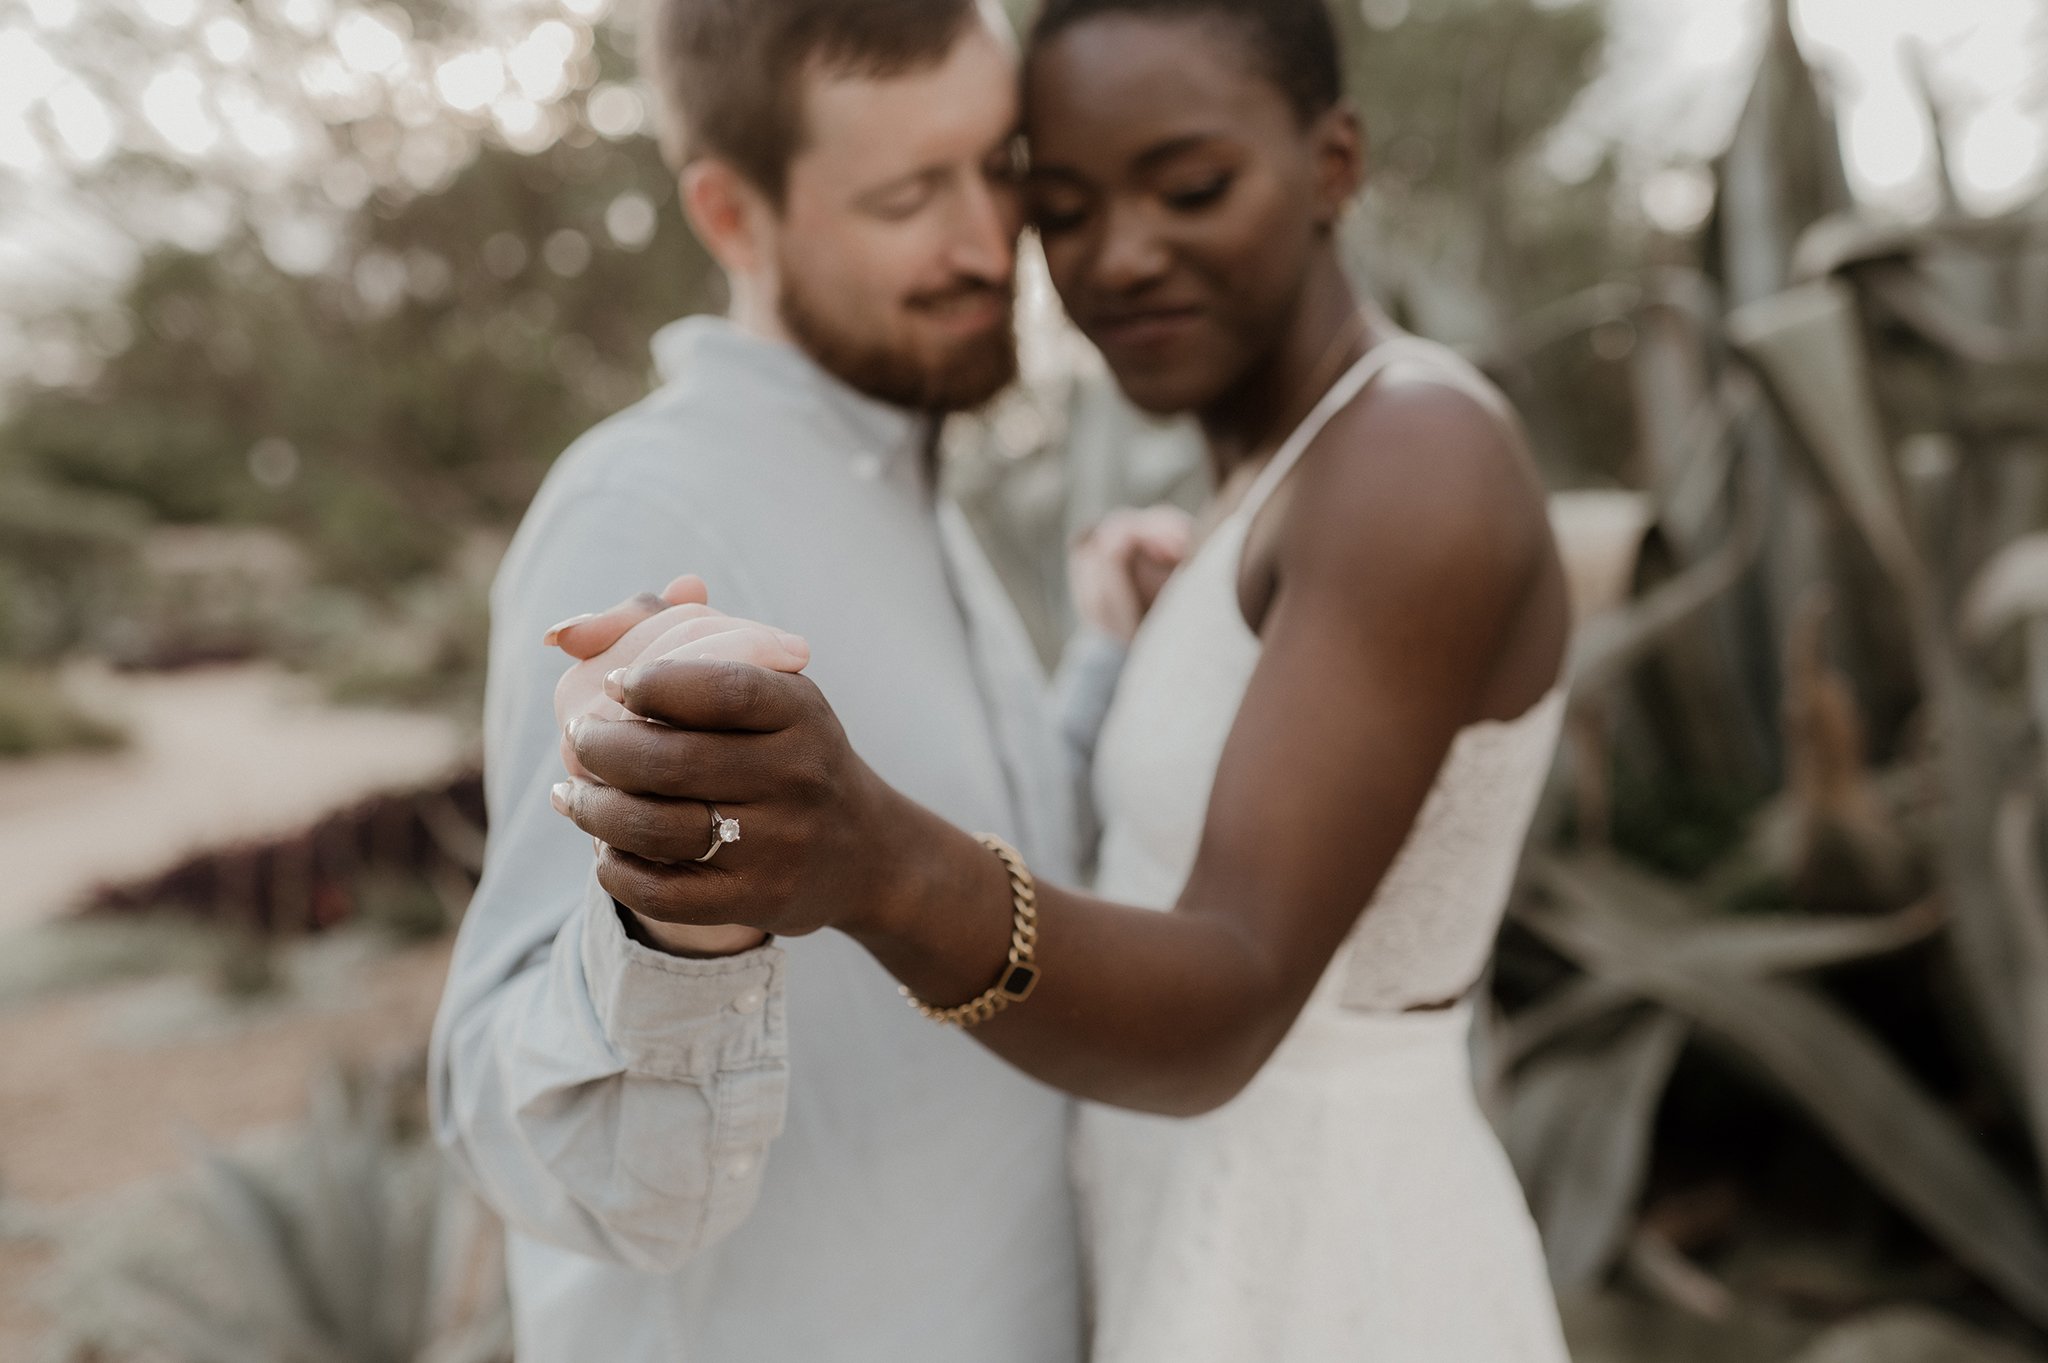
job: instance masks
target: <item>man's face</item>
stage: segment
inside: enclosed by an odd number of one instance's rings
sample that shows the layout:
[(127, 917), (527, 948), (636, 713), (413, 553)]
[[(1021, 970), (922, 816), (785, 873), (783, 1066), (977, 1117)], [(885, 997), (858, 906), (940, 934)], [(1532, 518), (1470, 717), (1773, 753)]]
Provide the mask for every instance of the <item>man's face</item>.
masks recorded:
[(942, 412), (978, 406), (996, 395), (1016, 374), (1011, 308), (1015, 247), (1021, 221), (1013, 157), (1017, 120), (1015, 57), (1009, 45), (984, 23), (975, 21), (941, 64), (885, 79), (814, 73), (806, 80), (804, 110), (809, 139), (789, 167), (784, 207), (775, 228), (781, 316), (793, 339), (826, 369), (871, 396), (901, 406)]

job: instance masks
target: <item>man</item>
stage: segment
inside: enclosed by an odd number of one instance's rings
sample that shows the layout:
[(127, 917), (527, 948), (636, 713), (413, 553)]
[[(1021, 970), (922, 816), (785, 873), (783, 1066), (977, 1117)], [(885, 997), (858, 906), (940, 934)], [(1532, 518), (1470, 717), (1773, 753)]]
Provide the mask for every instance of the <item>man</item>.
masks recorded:
[[(721, 609), (785, 624), (819, 645), (818, 673), (860, 746), (891, 781), (954, 821), (1019, 832), (1034, 865), (1064, 868), (1073, 850), (1058, 743), (1045, 738), (1029, 644), (958, 518), (931, 497), (934, 418), (987, 400), (1013, 377), (1015, 55), (1001, 15), (967, 0), (660, 0), (647, 40), (688, 217), (732, 284), (730, 319), (689, 319), (658, 336), (659, 391), (587, 435), (557, 464), (521, 528), (496, 584), (485, 748), (492, 834), (485, 874), (459, 940), (433, 1043), (436, 1135), (509, 1226), (509, 1270), (521, 1363), (852, 1363), (968, 1359), (983, 1363), (1063, 1363), (1079, 1356), (1078, 1267), (1063, 1158), (1066, 1100), (904, 1006), (884, 970), (837, 933), (770, 943), (747, 931), (666, 929), (623, 910), (594, 881), (592, 844), (548, 806), (561, 766), (551, 702), (561, 661), (541, 640), (558, 616), (660, 582), (678, 561), (700, 569)], [(565, 682), (565, 710), (595, 704), (602, 658)]]

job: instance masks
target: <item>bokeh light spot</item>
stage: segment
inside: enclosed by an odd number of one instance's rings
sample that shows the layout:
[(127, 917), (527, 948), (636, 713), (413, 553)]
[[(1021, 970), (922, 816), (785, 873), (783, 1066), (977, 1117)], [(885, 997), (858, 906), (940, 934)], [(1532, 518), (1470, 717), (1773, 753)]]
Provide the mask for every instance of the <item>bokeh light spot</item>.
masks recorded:
[(481, 255), (487, 270), (498, 279), (508, 281), (515, 277), (525, 268), (529, 255), (527, 246), (519, 237), (507, 230), (492, 234), (483, 244)]
[(645, 109), (640, 93), (629, 85), (610, 83), (596, 87), (586, 101), (586, 116), (593, 130), (609, 139), (620, 139), (639, 133), (644, 125)]
[(441, 64), (435, 72), (434, 85), (443, 102), (458, 112), (476, 112), (491, 104), (505, 89), (505, 71), (503, 61), (496, 52), (476, 51), (457, 56)]
[(142, 108), (146, 120), (171, 147), (184, 154), (198, 156), (209, 152), (219, 140), (220, 129), (204, 105), (204, 84), (200, 76), (190, 68), (180, 67), (159, 73), (148, 82), (142, 97)]
[(547, 266), (557, 274), (567, 278), (579, 276), (586, 270), (592, 260), (592, 248), (586, 234), (572, 228), (564, 228), (550, 235), (543, 247), (542, 255)]
[(606, 210), (605, 221), (607, 233), (617, 245), (625, 249), (637, 251), (646, 247), (652, 239), (657, 223), (655, 206), (646, 195), (638, 191), (629, 191), (616, 197)]

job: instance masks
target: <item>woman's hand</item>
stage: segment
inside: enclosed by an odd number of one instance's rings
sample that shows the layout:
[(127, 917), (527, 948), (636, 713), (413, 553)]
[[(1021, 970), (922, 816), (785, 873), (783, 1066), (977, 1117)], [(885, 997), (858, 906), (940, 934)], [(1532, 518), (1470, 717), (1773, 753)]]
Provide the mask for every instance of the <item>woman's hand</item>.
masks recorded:
[[(905, 862), (892, 844), (905, 800), (881, 782), (855, 753), (821, 692), (793, 667), (771, 665), (792, 647), (781, 632), (748, 621), (707, 634), (708, 621), (697, 618), (675, 628), (697, 636), (607, 679), (607, 690), (632, 713), (620, 720), (587, 714), (571, 722), (568, 737), (581, 770), (590, 776), (560, 789), (557, 808), (601, 842), (597, 876), (611, 896), (649, 922), (687, 928), (732, 923), (783, 936), (868, 925), (893, 898), (882, 882)], [(713, 811), (738, 822), (740, 837), (707, 862), (697, 859), (712, 846)]]
[[(631, 717), (615, 697), (618, 674), (640, 662), (665, 657), (734, 662), (789, 672), (799, 672), (809, 661), (808, 645), (800, 637), (725, 615), (708, 606), (704, 584), (694, 576), (676, 579), (661, 594), (644, 593), (605, 611), (568, 620), (548, 631), (543, 642), (559, 647), (578, 660), (558, 683), (554, 702), (563, 762), (572, 779), (551, 792), (556, 809), (567, 815), (576, 785), (594, 780), (566, 735), (578, 721), (590, 717), (621, 721)], [(749, 926), (724, 924), (676, 928), (635, 916), (636, 935), (652, 946), (675, 953), (699, 956), (729, 955), (759, 946), (764, 934)]]
[(1192, 519), (1176, 506), (1160, 505), (1149, 508), (1116, 510), (1078, 538), (1069, 553), (1069, 579), (1078, 614), (1089, 626), (1127, 645), (1167, 580), (1188, 555), (1192, 542)]

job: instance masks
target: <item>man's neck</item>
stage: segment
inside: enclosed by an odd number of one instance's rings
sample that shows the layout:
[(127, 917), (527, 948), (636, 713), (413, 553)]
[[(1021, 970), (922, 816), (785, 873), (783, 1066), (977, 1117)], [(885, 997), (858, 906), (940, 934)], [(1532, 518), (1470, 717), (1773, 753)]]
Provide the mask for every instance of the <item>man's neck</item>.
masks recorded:
[(740, 332), (762, 339), (787, 344), (794, 342), (783, 322), (771, 290), (760, 281), (729, 275), (730, 304), (728, 318)]
[[(748, 336), (787, 346), (807, 355), (815, 366), (818, 362), (795, 338), (784, 323), (773, 292), (763, 281), (728, 274), (730, 302), (726, 316), (735, 329)], [(927, 494), (935, 492), (938, 485), (942, 435), (945, 424), (944, 414), (896, 408), (907, 416), (924, 422), (919, 451), (920, 469)], [(830, 371), (818, 366), (820, 372), (830, 375)]]

